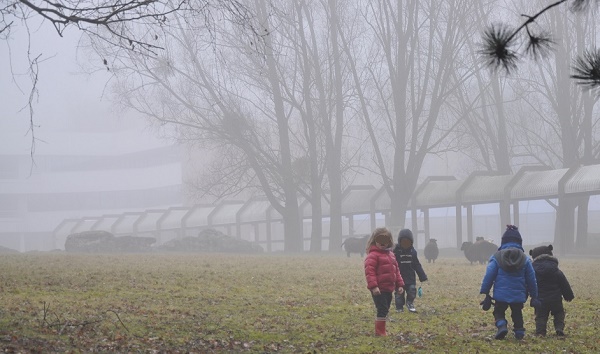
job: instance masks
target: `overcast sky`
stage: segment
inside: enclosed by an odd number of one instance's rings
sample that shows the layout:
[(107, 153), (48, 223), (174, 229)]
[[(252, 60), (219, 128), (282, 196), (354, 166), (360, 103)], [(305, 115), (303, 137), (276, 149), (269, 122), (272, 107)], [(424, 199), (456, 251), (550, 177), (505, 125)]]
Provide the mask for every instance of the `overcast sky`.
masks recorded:
[[(147, 143), (163, 145), (168, 142), (157, 139), (155, 134), (148, 128), (144, 120), (133, 112), (124, 112), (112, 106), (110, 100), (109, 73), (101, 71), (91, 73), (89, 69), (94, 60), (100, 61), (100, 58), (92, 57), (82, 49), (78, 50), (80, 33), (74, 30), (68, 32), (66, 36), (61, 38), (48, 24), (37, 29), (31, 29), (31, 58), (40, 55), (38, 97), (34, 104), (35, 135), (38, 140), (35, 153), (42, 154), (56, 151), (61, 144), (60, 138), (54, 138), (62, 133), (91, 132), (106, 136), (108, 132), (127, 130)], [(27, 35), (24, 27), (14, 27), (11, 40), (0, 42), (0, 107), (2, 107), (0, 119), (0, 150), (5, 153), (10, 152), (28, 153), (31, 143), (31, 136), (29, 132), (29, 111), (26, 107), (31, 87), (31, 82), (27, 74)]]

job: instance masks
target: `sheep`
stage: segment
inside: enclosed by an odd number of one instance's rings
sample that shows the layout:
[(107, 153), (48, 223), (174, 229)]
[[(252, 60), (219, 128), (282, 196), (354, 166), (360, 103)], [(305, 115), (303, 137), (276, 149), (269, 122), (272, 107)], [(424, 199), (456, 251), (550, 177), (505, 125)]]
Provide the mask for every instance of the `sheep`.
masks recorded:
[(466, 258), (472, 263), (470, 264), (476, 263), (485, 264), (489, 259), (497, 250), (498, 246), (486, 240), (482, 237), (477, 237), (475, 243), (467, 241), (463, 242), (461, 249), (464, 253)]
[(350, 237), (346, 239), (342, 243), (342, 248), (343, 246), (349, 258), (351, 253), (359, 253), (363, 257), (366, 251), (366, 246), (368, 239), (371, 236), (369, 235), (358, 237)]
[(433, 264), (438, 257), (439, 253), (439, 251), (436, 239), (431, 238), (427, 244), (424, 249), (424, 255), (428, 262), (429, 263), (433, 262)]

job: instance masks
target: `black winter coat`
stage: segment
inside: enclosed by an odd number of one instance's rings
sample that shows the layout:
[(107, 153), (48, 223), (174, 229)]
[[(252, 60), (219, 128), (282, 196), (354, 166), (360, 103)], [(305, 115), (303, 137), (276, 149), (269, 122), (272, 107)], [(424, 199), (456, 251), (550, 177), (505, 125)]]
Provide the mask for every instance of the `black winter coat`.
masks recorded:
[(574, 294), (568, 281), (565, 275), (558, 267), (558, 259), (552, 256), (544, 254), (535, 258), (532, 264), (536, 274), (539, 296), (539, 300), (544, 303), (562, 301), (563, 296), (566, 301), (570, 301), (574, 299)]
[(399, 266), (401, 275), (404, 281), (405, 286), (412, 285), (416, 285), (416, 275), (418, 275), (420, 281), (422, 282), (427, 280), (427, 277), (419, 260), (417, 255), (417, 251), (412, 246), (408, 249), (404, 249), (397, 243), (393, 251)]

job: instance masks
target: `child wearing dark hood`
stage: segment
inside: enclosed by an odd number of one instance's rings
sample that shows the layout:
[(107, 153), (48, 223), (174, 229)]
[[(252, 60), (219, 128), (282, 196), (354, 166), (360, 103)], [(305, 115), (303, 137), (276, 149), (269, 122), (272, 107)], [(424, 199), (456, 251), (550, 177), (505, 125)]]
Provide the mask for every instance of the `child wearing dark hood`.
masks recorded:
[(568, 281), (565, 275), (558, 267), (558, 259), (554, 257), (552, 252), (553, 245), (535, 247), (529, 252), (533, 260), (533, 267), (535, 271), (539, 294), (539, 299), (541, 303), (535, 310), (536, 335), (545, 336), (547, 331), (547, 322), (551, 313), (553, 318), (555, 332), (557, 336), (564, 336), (565, 314), (562, 299), (570, 303), (574, 298), (574, 294)]
[(417, 295), (416, 282), (417, 275), (420, 282), (425, 282), (428, 278), (418, 258), (417, 251), (413, 246), (414, 242), (413, 234), (410, 229), (403, 229), (399, 231), (398, 242), (393, 251), (400, 268), (400, 272), (404, 281), (404, 292), (395, 292), (395, 306), (397, 312), (402, 312), (405, 304), (407, 308), (410, 312), (416, 312), (414, 301)]
[(492, 255), (487, 265), (486, 272), (481, 285), (480, 294), (485, 294), (486, 298), (490, 297), (489, 293), (493, 286), (493, 298), (495, 302), (493, 314), (497, 331), (494, 339), (502, 339), (508, 334), (507, 321), (505, 315), (506, 311), (510, 306), (515, 338), (519, 340), (524, 338), (525, 332), (522, 310), (528, 296), (531, 295), (531, 305), (535, 307), (539, 304), (537, 283), (531, 260), (526, 256), (522, 247), (522, 238), (516, 226), (507, 224), (507, 228), (501, 239), (501, 245), (496, 253)]
[(377, 316), (375, 322), (375, 334), (378, 336), (386, 336), (386, 321), (392, 299), (392, 295), (395, 290), (402, 293), (404, 282), (400, 274), (398, 265), (393, 253), (392, 254), (393, 240), (391, 232), (386, 228), (376, 228), (371, 235), (366, 246), (366, 251), (367, 255), (364, 262), (365, 275), (367, 283), (367, 287), (371, 293), (376, 308)]

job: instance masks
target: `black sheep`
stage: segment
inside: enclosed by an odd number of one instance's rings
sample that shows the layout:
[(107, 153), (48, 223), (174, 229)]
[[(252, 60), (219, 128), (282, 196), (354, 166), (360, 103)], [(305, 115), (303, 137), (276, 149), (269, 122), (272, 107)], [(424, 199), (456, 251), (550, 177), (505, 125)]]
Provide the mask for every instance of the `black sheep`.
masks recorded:
[(366, 235), (359, 237), (350, 237), (346, 239), (342, 242), (342, 248), (343, 246), (349, 258), (351, 253), (359, 253), (363, 257), (366, 251), (367, 242), (370, 236), (371, 235)]
[(437, 245), (437, 241), (438, 240), (431, 238), (427, 244), (424, 249), (424, 255), (428, 262), (429, 263), (433, 262), (434, 264), (436, 259), (437, 259), (439, 254), (439, 250)]
[(477, 237), (475, 243), (467, 241), (463, 242), (461, 249), (464, 253), (466, 258), (472, 263), (470, 264), (477, 263), (484, 264), (488, 262), (489, 258), (498, 250), (498, 246), (486, 240), (482, 237)]

